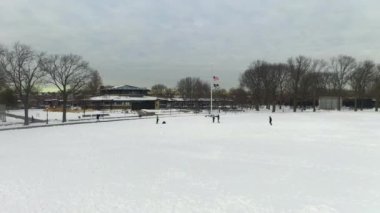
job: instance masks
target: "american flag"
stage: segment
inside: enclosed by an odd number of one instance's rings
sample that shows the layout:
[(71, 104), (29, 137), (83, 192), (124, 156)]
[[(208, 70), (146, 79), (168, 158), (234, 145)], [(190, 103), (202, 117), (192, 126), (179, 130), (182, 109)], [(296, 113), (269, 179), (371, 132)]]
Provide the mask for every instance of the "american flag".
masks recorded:
[(215, 76), (213, 76), (213, 80), (215, 81), (219, 81), (219, 77)]

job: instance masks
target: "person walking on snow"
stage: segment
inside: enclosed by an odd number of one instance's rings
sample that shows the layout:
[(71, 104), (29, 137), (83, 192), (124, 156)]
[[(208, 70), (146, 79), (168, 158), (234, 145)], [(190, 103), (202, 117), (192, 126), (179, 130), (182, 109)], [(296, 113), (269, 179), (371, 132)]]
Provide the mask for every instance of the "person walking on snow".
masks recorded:
[(212, 120), (214, 124), (215, 121), (215, 117), (216, 116), (212, 115)]
[(272, 118), (273, 117), (269, 116), (269, 122), (272, 127)]
[(157, 114), (156, 119), (156, 124), (160, 123), (159, 122), (159, 118)]
[(220, 115), (218, 113), (217, 118), (217, 122), (220, 123)]

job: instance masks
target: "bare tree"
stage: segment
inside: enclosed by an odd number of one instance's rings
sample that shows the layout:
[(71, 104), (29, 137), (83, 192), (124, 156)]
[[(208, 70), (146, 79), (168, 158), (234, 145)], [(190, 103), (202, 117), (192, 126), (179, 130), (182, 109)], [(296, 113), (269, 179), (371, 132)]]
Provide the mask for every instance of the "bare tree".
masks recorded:
[[(351, 87), (355, 94), (355, 111), (357, 111), (358, 105), (357, 103), (359, 98), (360, 100), (365, 94), (370, 85), (371, 81), (373, 80), (375, 64), (371, 61), (370, 60), (366, 60), (366, 61), (359, 63), (359, 64), (355, 70), (351, 73), (350, 78), (350, 83)], [(361, 111), (363, 109), (363, 105), (361, 103), (360, 107)]]
[[(5, 88), (6, 82), (5, 72), (1, 67), (0, 65), (0, 90), (4, 88)], [(6, 48), (1, 45), (0, 46), (0, 60), (5, 59), (6, 57)]]
[(259, 110), (259, 104), (265, 104), (268, 110), (272, 104), (272, 112), (276, 112), (276, 106), (278, 102), (283, 101), (283, 97), (285, 90), (285, 83), (287, 79), (288, 73), (288, 68), (286, 64), (278, 63), (270, 63), (263, 61), (256, 61), (250, 65), (248, 69), (241, 75), (240, 81), (240, 85), (248, 89), (251, 93), (255, 106), (256, 110)]
[(215, 91), (213, 93), (213, 97), (217, 98), (215, 99), (223, 100), (227, 100), (228, 96), (228, 94), (227, 90), (218, 88), (219, 89), (215, 89)]
[(209, 83), (201, 80), (198, 78), (197, 77), (194, 81), (194, 91), (193, 89), (194, 98), (197, 100), (201, 98), (208, 98), (210, 96), (210, 92), (211, 88)]
[(84, 92), (88, 95), (98, 95), (100, 94), (100, 90), (103, 85), (102, 77), (100, 75), (98, 71), (99, 70), (90, 70), (89, 73), (89, 80), (87, 84), (86, 84), (84, 88)]
[(312, 98), (312, 89), (311, 85), (314, 79), (313, 78), (313, 74), (315, 74), (311, 72), (307, 72), (301, 79), (299, 88), (298, 97), (298, 106), (300, 106), (302, 110), (305, 110), (307, 105), (309, 105)]
[(166, 86), (162, 84), (156, 84), (151, 87), (151, 89), (150, 94), (154, 96), (160, 97), (164, 97), (166, 96), (167, 86)]
[(56, 86), (60, 92), (63, 102), (63, 109), (62, 122), (67, 122), (66, 115), (67, 107), (67, 103), (69, 95), (74, 95), (78, 92), (85, 86), (88, 81), (90, 77), (90, 70), (87, 62), (83, 60), (80, 56), (71, 54), (66, 55), (53, 55), (45, 59), (43, 64), (44, 70), (50, 78), (50, 82)]
[(5, 81), (6, 83), (5, 78), (5, 74), (0, 68), (0, 89), (4, 88), (6, 84)]
[[(4, 104), (8, 106), (16, 106), (17, 102), (17, 98), (15, 92), (10, 88), (9, 87), (7, 83), (5, 71), (1, 68), (1, 64), (0, 66), (0, 104)], [(6, 56), (6, 48), (0, 45), (0, 60), (5, 58)]]
[(278, 68), (278, 69), (282, 70), (278, 73), (279, 77), (278, 92), (279, 93), (278, 96), (279, 108), (281, 109), (285, 101), (285, 94), (288, 93), (289, 87), (288, 83), (289, 79), (289, 69), (287, 65), (288, 64), (284, 64), (280, 63)]
[(236, 88), (238, 89), (231, 88), (229, 91), (229, 97), (233, 102), (233, 103), (242, 108), (247, 105), (248, 95), (246, 91), (242, 88)]
[(259, 73), (259, 78), (261, 79), (262, 85), (262, 102), (268, 110), (270, 109), (270, 105), (275, 95), (274, 92), (277, 85), (277, 82), (275, 82), (275, 69), (273, 65), (267, 62), (263, 62), (259, 70), (257, 70)]
[(280, 63), (278, 64), (270, 64), (268, 69), (267, 72), (268, 79), (272, 79), (268, 82), (269, 84), (267, 87), (269, 91), (269, 99), (271, 100), (272, 104), (272, 112), (276, 112), (276, 105), (277, 105), (279, 101), (279, 97), (283, 95), (283, 83), (287, 74), (288, 69), (286, 64), (282, 64)]
[[(354, 70), (356, 66), (356, 61), (353, 57), (344, 55), (340, 55), (340, 56), (332, 58), (331, 61), (331, 65), (332, 71), (334, 74), (333, 80), (334, 84), (335, 89), (336, 88), (339, 99), (339, 103), (341, 102), (344, 95), (343, 92), (350, 78), (351, 74)], [(342, 105), (338, 104), (338, 110), (341, 110), (341, 106)]]
[(289, 83), (292, 90), (293, 102), (293, 111), (296, 112), (297, 107), (298, 103), (299, 89), (301, 81), (304, 75), (309, 71), (311, 64), (311, 59), (304, 56), (298, 56), (296, 59), (292, 58), (288, 59), (289, 77)]
[(267, 62), (258, 60), (258, 61), (252, 63), (244, 72), (240, 77), (240, 86), (243, 88), (247, 88), (250, 93), (253, 102), (255, 106), (256, 111), (259, 111), (259, 107), (261, 103), (261, 100), (263, 96), (262, 94), (264, 89), (262, 78), (262, 74), (266, 68)]
[(193, 93), (194, 85), (193, 78), (189, 77), (187, 77), (178, 81), (177, 85), (177, 89), (180, 95), (183, 99), (193, 99)]
[(35, 52), (32, 48), (23, 44), (15, 43), (10, 51), (3, 48), (2, 53), (0, 57), (0, 66), (9, 82), (17, 93), (24, 107), (24, 125), (29, 125), (29, 118), (28, 111), (30, 107), (30, 97), (36, 85), (42, 82), (45, 74), (42, 70), (41, 65), (42, 59), (44, 54)]
[(17, 106), (17, 101), (18, 99), (16, 95), (15, 91), (10, 88), (6, 86), (2, 88), (0, 88), (0, 104), (4, 104), (8, 107), (13, 107)]
[(168, 98), (172, 98), (175, 97), (175, 96), (177, 93), (176, 89), (169, 88), (168, 87), (165, 91), (164, 97)]
[(201, 98), (205, 98), (209, 97), (210, 93), (210, 88), (211, 90), (209, 83), (203, 81), (199, 78), (191, 77), (187, 77), (182, 79), (177, 83), (177, 90), (180, 96), (186, 100), (189, 101), (190, 105), (189, 106), (199, 109), (200, 105), (199, 100)]
[(326, 68), (326, 72), (322, 72), (321, 75), (322, 85), (323, 83), (324, 87), (322, 90), (323, 94), (327, 94), (331, 95), (332, 94), (336, 95), (337, 93), (337, 88), (335, 87), (334, 78), (335, 75), (331, 70), (329, 66)]
[(375, 111), (377, 112), (379, 108), (380, 102), (380, 65), (377, 65), (376, 69), (374, 69), (373, 82), (371, 89), (371, 93), (373, 97), (374, 96), (376, 100), (375, 107)]
[(182, 97), (182, 98), (192, 100), (197, 100), (200, 98), (205, 98), (209, 96), (210, 92), (210, 87), (208, 83), (203, 81), (199, 78), (191, 77), (187, 77), (185, 78), (180, 80), (177, 84), (177, 88), (179, 93)]
[(326, 61), (322, 60), (313, 60), (311, 68), (311, 73), (310, 71), (308, 75), (309, 79), (310, 91), (312, 99), (313, 111), (314, 112), (316, 112), (316, 103), (321, 91), (325, 88), (326, 88), (326, 82), (324, 77), (324, 73), (328, 72), (328, 65)]

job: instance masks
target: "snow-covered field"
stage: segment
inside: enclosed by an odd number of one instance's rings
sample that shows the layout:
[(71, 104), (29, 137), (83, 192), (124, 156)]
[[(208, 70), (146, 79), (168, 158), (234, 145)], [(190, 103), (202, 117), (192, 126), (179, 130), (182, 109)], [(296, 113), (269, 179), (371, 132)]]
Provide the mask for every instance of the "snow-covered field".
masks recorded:
[[(99, 118), (102, 120), (105, 120), (122, 118), (126, 118), (137, 117), (138, 115), (136, 111), (129, 111), (125, 112), (124, 110), (105, 110), (101, 111), (94, 110), (90, 111), (86, 111), (84, 114), (82, 111), (74, 112), (67, 112), (67, 123), (73, 122), (90, 121), (96, 121), (96, 114), (106, 115)], [(62, 112), (53, 112), (51, 111), (47, 112), (42, 109), (29, 109), (29, 118), (33, 118), (37, 121), (41, 122), (30, 123), (31, 126), (39, 126), (43, 123), (48, 119), (48, 124), (55, 124), (62, 123)], [(23, 126), (24, 120), (20, 118), (16, 118), (8, 116), (7, 115), (6, 122), (0, 121), (0, 129), (2, 128), (19, 127)], [(149, 112), (154, 112), (159, 115), (172, 115), (185, 114), (179, 110), (174, 109), (170, 110), (143, 110)], [(24, 112), (23, 108), (18, 110), (8, 110), (7, 113), (10, 114), (23, 117), (24, 116)]]
[(154, 118), (150, 119), (31, 129), (0, 132), (0, 212), (34, 212), (38, 213), (65, 212), (123, 212), (140, 213), (161, 212), (169, 213), (206, 212), (271, 212), (275, 213), (290, 212), (380, 212), (380, 113), (370, 112), (323, 112), (315, 113), (305, 112), (301, 113), (273, 113), (273, 127), (268, 124), (268, 113), (253, 113), (221, 114), (221, 124), (211, 123), (211, 118), (196, 116), (160, 118), (168, 123), (156, 125)]
[[(120, 110), (115, 110), (111, 112), (112, 111), (106, 110), (108, 111), (88, 111), (84, 113), (82, 112), (67, 112), (67, 119), (70, 120), (86, 119), (86, 117), (83, 117), (84, 114), (88, 116), (94, 115), (92, 119), (95, 119), (95, 115), (98, 114), (108, 114), (107, 117), (113, 117), (132, 116), (136, 116), (136, 113), (125, 113), (124, 111)], [(42, 120), (46, 120), (48, 116), (50, 122), (60, 122), (62, 119), (62, 112), (55, 112), (49, 111), (48, 114), (45, 110), (41, 109), (30, 109), (29, 112), (29, 117), (33, 117), (32, 116), (36, 119)], [(7, 112), (15, 115), (24, 116), (24, 111), (25, 110), (22, 109), (18, 110), (10, 110)]]

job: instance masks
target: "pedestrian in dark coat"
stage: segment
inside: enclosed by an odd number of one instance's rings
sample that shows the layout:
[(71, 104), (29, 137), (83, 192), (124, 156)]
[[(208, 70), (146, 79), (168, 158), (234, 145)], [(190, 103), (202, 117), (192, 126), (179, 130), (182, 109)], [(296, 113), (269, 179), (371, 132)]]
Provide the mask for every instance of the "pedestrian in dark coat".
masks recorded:
[(212, 120), (214, 124), (215, 121), (215, 117), (216, 116), (212, 115)]
[(217, 118), (217, 122), (220, 123), (220, 115), (218, 113)]
[(160, 123), (159, 122), (159, 118), (157, 114), (156, 119), (156, 124)]
[(272, 118), (273, 117), (269, 116), (269, 122), (272, 127)]

